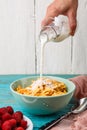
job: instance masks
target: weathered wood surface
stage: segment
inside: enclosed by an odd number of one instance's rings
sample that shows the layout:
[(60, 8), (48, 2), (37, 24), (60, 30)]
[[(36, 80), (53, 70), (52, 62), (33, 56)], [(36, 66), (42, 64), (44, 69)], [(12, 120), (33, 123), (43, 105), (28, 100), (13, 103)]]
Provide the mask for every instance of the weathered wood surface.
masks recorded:
[[(33, 76), (31, 75), (3, 75), (5, 76), (0, 75), (0, 109), (1, 107), (12, 106), (15, 112), (16, 111), (22, 111), (24, 115), (31, 119), (31, 120), (33, 124), (33, 130), (38, 130), (39, 128), (40, 127), (45, 124), (55, 119), (71, 110), (71, 109), (74, 104), (74, 102), (70, 102), (66, 107), (66, 110), (65, 108), (59, 111), (58, 113), (50, 115), (51, 116), (43, 116), (45, 117), (41, 116), (37, 116), (30, 114), (25, 110), (23, 106), (21, 107), (17, 101), (15, 99), (12, 94), (10, 90), (10, 85), (12, 82), (21, 78), (26, 78), (30, 76)], [(53, 75), (56, 76), (66, 78), (71, 78), (75, 76), (76, 75)]]
[(21, 73), (35, 73), (35, 51), (34, 26), (33, 16), (34, 12), (34, 1), (24, 0), (0, 0), (0, 74)]

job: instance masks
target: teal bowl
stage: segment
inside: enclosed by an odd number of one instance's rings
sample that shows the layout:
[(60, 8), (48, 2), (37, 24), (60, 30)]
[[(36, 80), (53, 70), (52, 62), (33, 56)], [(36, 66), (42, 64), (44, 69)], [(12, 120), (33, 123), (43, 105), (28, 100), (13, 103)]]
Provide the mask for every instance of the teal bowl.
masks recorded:
[(15, 91), (15, 88), (19, 86), (17, 85), (21, 85), (24, 88), (28, 86), (32, 83), (32, 80), (35, 80), (40, 77), (34, 76), (31, 77), (23, 78), (15, 81), (10, 85), (10, 89), (17, 103), (18, 102), (21, 106), (21, 107), (25, 109), (28, 113), (36, 115), (47, 115), (52, 114), (57, 112), (61, 109), (63, 108), (68, 104), (72, 97), (75, 90), (75, 86), (72, 82), (67, 79), (57, 77), (47, 76), (45, 77), (49, 78), (54, 79), (58, 81), (60, 81), (66, 84), (68, 92), (65, 94), (58, 96), (32, 96), (19, 94), (19, 93)]

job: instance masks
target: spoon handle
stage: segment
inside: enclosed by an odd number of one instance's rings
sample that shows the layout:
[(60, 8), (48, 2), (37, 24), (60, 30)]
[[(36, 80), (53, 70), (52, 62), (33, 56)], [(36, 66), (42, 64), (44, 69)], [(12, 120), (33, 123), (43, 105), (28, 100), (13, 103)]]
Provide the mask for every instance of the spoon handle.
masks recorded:
[(39, 128), (39, 130), (51, 130), (49, 129), (56, 125), (63, 119), (69, 116), (72, 112), (68, 112), (68, 113), (58, 118), (57, 119), (50, 122), (46, 124)]

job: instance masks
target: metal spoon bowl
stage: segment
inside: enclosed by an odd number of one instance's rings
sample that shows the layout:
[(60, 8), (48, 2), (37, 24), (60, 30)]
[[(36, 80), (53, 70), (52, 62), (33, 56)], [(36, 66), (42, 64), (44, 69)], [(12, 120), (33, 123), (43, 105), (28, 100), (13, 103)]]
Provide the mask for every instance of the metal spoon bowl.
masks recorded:
[(87, 108), (87, 97), (80, 99), (79, 102), (79, 106), (77, 108), (70, 112), (76, 114), (77, 114), (83, 111)]

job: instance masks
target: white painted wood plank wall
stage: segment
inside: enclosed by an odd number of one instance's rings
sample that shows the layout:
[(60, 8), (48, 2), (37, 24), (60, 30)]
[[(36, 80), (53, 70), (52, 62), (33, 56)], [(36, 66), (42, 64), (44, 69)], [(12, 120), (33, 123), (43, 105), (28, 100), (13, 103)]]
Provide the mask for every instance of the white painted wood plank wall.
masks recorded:
[(29, 73), (35, 73), (35, 51), (34, 26), (33, 16), (34, 12), (34, 1), (24, 0), (0, 0), (0, 74), (17, 74), (24, 73), (22, 74)]
[(78, 0), (79, 2), (78, 15), (77, 20), (78, 18), (78, 26), (77, 31), (74, 37), (73, 36), (73, 41), (72, 56), (72, 69), (73, 73), (76, 73), (87, 74), (87, 0)]
[[(31, 0), (33, 1), (25, 0), (0, 0), (0, 74), (32, 74), (39, 73), (40, 67), (39, 69), (40, 57), (40, 43), (37, 42), (40, 29), (40, 23), (44, 16), (46, 11), (46, 7), (53, 1), (51, 0)], [(47, 74), (73, 74), (71, 73), (78, 74), (76, 73), (83, 74), (87, 74), (87, 68), (86, 70), (87, 62), (87, 0), (79, 0), (78, 17), (78, 28), (76, 33), (74, 37), (72, 38), (70, 37), (60, 43), (56, 43), (52, 42), (48, 43), (45, 48), (44, 61), (44, 73)], [(35, 19), (33, 19), (33, 16), (35, 16)]]

